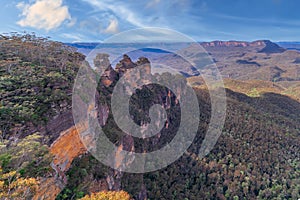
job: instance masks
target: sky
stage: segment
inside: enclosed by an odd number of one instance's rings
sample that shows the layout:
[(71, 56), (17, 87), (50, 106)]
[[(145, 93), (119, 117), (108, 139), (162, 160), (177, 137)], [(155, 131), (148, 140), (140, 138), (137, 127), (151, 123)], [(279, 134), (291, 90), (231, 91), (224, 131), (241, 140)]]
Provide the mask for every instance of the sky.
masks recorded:
[(101, 42), (114, 35), (121, 32), (136, 28), (155, 27), (166, 28), (174, 30), (184, 34), (198, 41), (227, 40), (235, 40), (252, 41), (262, 39), (269, 39), (273, 41), (300, 41), (300, 1), (296, 0), (26, 0), (22, 1), (10, 0), (1, 0), (0, 16), (1, 20), (0, 27), (0, 33), (19, 32), (34, 32), (40, 36), (49, 36), (52, 40), (56, 40), (66, 42)]

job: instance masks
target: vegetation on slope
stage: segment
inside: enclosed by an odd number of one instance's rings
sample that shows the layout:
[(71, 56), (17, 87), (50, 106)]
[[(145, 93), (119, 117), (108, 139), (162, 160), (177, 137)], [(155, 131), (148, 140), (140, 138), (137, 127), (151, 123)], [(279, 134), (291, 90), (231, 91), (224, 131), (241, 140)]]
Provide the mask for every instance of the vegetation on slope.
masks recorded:
[[(206, 199), (294, 199), (300, 197), (300, 186), (299, 135), (300, 103), (294, 99), (279, 94), (283, 89), (279, 86), (273, 86), (273, 83), (264, 84), (260, 81), (247, 82), (226, 80), (227, 85), (231, 84), (237, 86), (234, 91), (227, 89), (227, 115), (223, 132), (212, 152), (208, 156), (201, 160), (197, 157), (199, 149), (209, 123), (210, 115), (210, 101), (207, 89), (195, 88), (199, 102), (199, 107), (201, 112), (198, 133), (187, 153), (174, 163), (166, 168), (154, 172), (143, 174), (134, 174), (122, 173), (121, 180), (121, 189), (127, 191), (136, 199), (140, 199), (142, 191), (146, 188), (148, 199), (197, 199), (201, 198)], [(89, 192), (92, 182), (105, 183), (106, 178), (111, 175), (111, 169), (103, 165), (91, 155), (87, 154), (75, 159), (68, 173), (69, 183), (61, 195), (65, 195), (65, 199), (69, 198), (71, 194)], [(130, 102), (131, 107), (130, 112), (137, 125), (147, 120), (149, 105), (161, 102), (158, 96), (167, 97), (167, 91), (163, 88), (156, 85), (148, 85), (139, 90), (133, 95)], [(170, 108), (166, 109), (167, 113), (173, 112), (168, 129), (164, 128), (154, 146), (151, 139), (143, 140), (134, 138), (134, 149), (139, 152), (152, 151), (170, 142), (176, 133), (176, 115), (180, 113), (176, 106), (174, 94), (171, 94)], [(107, 120), (107, 124), (102, 128), (110, 140), (119, 146), (124, 134), (116, 125), (111, 114)], [(111, 88), (99, 87), (99, 92), (106, 94), (101, 102), (109, 105)], [(246, 93), (256, 84), (258, 95), (246, 95), (238, 92)], [(169, 74), (165, 74), (171, 81), (177, 78)], [(107, 185), (103, 184), (102, 188), (108, 189)], [(268, 91), (268, 87), (274, 89)]]
[(50, 164), (53, 158), (49, 151), (48, 142), (57, 136), (51, 135), (50, 136), (46, 127), (47, 123), (71, 107), (71, 95), (74, 79), (80, 64), (84, 57), (75, 50), (61, 43), (38, 37), (33, 34), (20, 34), (13, 33), (8, 35), (0, 35), (0, 156), (1, 178), (1, 193), (2, 197), (6, 197), (24, 199), (31, 199), (37, 190), (40, 178), (52, 176), (54, 174)]
[(84, 57), (73, 49), (61, 43), (49, 41), (46, 39), (27, 34), (23, 35), (12, 34), (7, 36), (0, 34), (0, 116), (1, 138), (4, 139), (8, 138), (8, 135), (19, 134), (24, 136), (26, 132), (31, 132), (29, 129), (33, 126), (38, 126), (47, 122), (54, 116), (60, 113), (62, 110), (70, 108), (71, 102), (71, 94), (73, 82), (80, 62)]
[(130, 196), (127, 192), (121, 191), (118, 192), (114, 191), (102, 191), (104, 192), (92, 193), (91, 195), (87, 195), (84, 197), (79, 200), (130, 200)]
[[(210, 102), (209, 95), (206, 89), (195, 88), (198, 97), (201, 119), (197, 135), (191, 146), (183, 156), (168, 167), (154, 172), (143, 174), (135, 174), (121, 173), (120, 178), (120, 189), (129, 192), (124, 194), (124, 198), (132, 197), (140, 200), (146, 190), (147, 199), (255, 199), (300, 199), (300, 171), (299, 150), (300, 142), (299, 137), (300, 127), (299, 123), (300, 103), (292, 98), (282, 95), (286, 84), (274, 88), (270, 91), (268, 85), (262, 88), (260, 83), (253, 91), (253, 83), (232, 81), (232, 90), (227, 89), (227, 115), (223, 133), (211, 153), (200, 161), (197, 155), (209, 123), (210, 115)], [(46, 144), (49, 139), (44, 132), (36, 132), (41, 124), (47, 124), (53, 117), (70, 108), (70, 97), (72, 86), (79, 63), (84, 57), (65, 45), (31, 35), (14, 35), (0, 37), (0, 123), (1, 131), (0, 162), (1, 166), (0, 179), (1, 195), (8, 196), (15, 193), (21, 198), (31, 198), (34, 194), (39, 183), (39, 177), (53, 176), (53, 171), (49, 166), (53, 158), (49, 153), (49, 148)], [(56, 199), (74, 199), (100, 197), (107, 198), (119, 195), (119, 192), (102, 192), (88, 196), (91, 193), (110, 190), (107, 177), (114, 176), (115, 171), (104, 165), (88, 153), (74, 159), (70, 168), (66, 174), (68, 181), (64, 190), (58, 195)], [(149, 105), (162, 102), (160, 100), (168, 96), (168, 89), (154, 85), (148, 85), (137, 91), (130, 100), (131, 112), (136, 123), (140, 124), (145, 121), (149, 120), (148, 111)], [(171, 93), (167, 113), (176, 113), (168, 118), (170, 124), (162, 133), (154, 145), (153, 140), (146, 140), (134, 139), (134, 147), (137, 152), (152, 151), (163, 146), (171, 140), (176, 132), (180, 112), (175, 96)], [(124, 133), (116, 126), (111, 112), (103, 129), (110, 140), (117, 145), (121, 144)], [(98, 103), (109, 103), (110, 97), (114, 84), (107, 88), (99, 86), (98, 91), (102, 97)], [(169, 74), (165, 74), (170, 80), (177, 79)]]

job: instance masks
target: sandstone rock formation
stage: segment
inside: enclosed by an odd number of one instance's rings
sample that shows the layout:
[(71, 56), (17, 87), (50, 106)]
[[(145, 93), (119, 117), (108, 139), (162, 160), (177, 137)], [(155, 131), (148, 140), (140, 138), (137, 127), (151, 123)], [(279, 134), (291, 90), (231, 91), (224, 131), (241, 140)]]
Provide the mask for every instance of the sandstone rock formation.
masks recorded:
[(65, 172), (69, 169), (74, 158), (86, 152), (87, 151), (79, 136), (79, 132), (77, 132), (82, 130), (77, 130), (75, 126), (74, 126), (69, 129), (61, 133), (60, 137), (50, 146), (50, 151), (54, 156), (54, 158), (52, 164), (51, 164), (53, 169), (55, 170), (58, 177), (60, 179), (66, 184), (67, 182), (66, 175), (65, 177)]
[(64, 184), (55, 178), (53, 177), (49, 178), (46, 178), (42, 180), (40, 180), (39, 188), (38, 188), (36, 193), (34, 197), (33, 196), (33, 200), (55, 200), (56, 197), (64, 187)]
[[(133, 62), (127, 55), (124, 55), (122, 60), (117, 65), (114, 70), (110, 63), (107, 54), (98, 54), (94, 60), (95, 71), (100, 72), (104, 69), (106, 70), (101, 75), (99, 84), (100, 88), (100, 91), (96, 92), (96, 100), (95, 105), (87, 105), (88, 110), (92, 113), (93, 117), (98, 119), (100, 126), (105, 126), (109, 117), (110, 112), (110, 97), (115, 83), (120, 81), (121, 76), (132, 87), (136, 87), (142, 90), (138, 85), (148, 85), (154, 77), (151, 73), (150, 61), (146, 58), (142, 57), (137, 60), (137, 62)], [(83, 144), (87, 144), (90, 139), (88, 135), (86, 122), (82, 122), (82, 124), (77, 124), (77, 128), (72, 126), (66, 130), (61, 132), (60, 136), (54, 141), (50, 147), (50, 152), (55, 156), (51, 165), (56, 173), (56, 177), (53, 179), (46, 180), (47, 183), (52, 181), (53, 185), (52, 189), (53, 193), (58, 193), (67, 183), (67, 179), (65, 174), (71, 166), (73, 159), (87, 152), (87, 148)], [(126, 134), (119, 139), (118, 149), (115, 153), (115, 156), (110, 160), (116, 169), (123, 169), (134, 161), (134, 156), (130, 157), (124, 157), (121, 151), (135, 151), (135, 145), (134, 137)], [(112, 169), (107, 174), (105, 179), (101, 180), (101, 187), (91, 186), (91, 190), (95, 192), (104, 188), (117, 191), (121, 190), (121, 179), (123, 176), (123, 172)], [(159, 103), (166, 109), (170, 109), (171, 105), (177, 105), (178, 101), (172, 92), (168, 89), (159, 89), (160, 93), (153, 97), (154, 103)], [(160, 133), (150, 139), (145, 139), (145, 143), (149, 144), (138, 150), (145, 153), (150, 145), (154, 146), (160, 142), (161, 133)], [(147, 195), (145, 187), (141, 187), (140, 195), (142, 199), (146, 199)], [(184, 95), (180, 85), (178, 85), (178, 94)], [(136, 69), (134, 68), (139, 68), (132, 74), (126, 73), (127, 71)], [(154, 86), (149, 85), (150, 86), (143, 88), (150, 91)], [(142, 126), (148, 122), (141, 120), (139, 125)], [(168, 129), (168, 127), (171, 122), (166, 121), (165, 128)], [(39, 194), (43, 193), (46, 188), (41, 188)], [(101, 97), (106, 94), (105, 98)], [(122, 91), (126, 93), (126, 90)], [(145, 115), (145, 113), (140, 114)]]
[(95, 71), (100, 75), (101, 75), (101, 81), (106, 87), (110, 86), (117, 77), (117, 74), (112, 67), (109, 60), (109, 55), (107, 54), (97, 54), (96, 58), (94, 60)]
[(239, 41), (218, 41), (206, 42), (202, 42), (201, 44), (204, 48), (209, 47), (255, 47), (261, 49), (257, 52), (262, 53), (281, 53), (285, 51), (285, 49), (274, 43), (268, 40), (259, 40), (251, 42)]

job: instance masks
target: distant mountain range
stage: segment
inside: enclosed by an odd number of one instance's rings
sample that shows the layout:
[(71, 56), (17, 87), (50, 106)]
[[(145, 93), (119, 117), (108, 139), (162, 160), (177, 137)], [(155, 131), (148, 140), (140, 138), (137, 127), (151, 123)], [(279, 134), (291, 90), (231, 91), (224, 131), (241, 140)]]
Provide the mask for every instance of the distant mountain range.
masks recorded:
[(292, 50), (296, 50), (300, 51), (300, 42), (277, 42), (278, 45), (286, 49)]
[[(218, 67), (224, 78), (231, 78), (244, 80), (253, 79), (268, 80), (268, 81), (293, 79), (294, 80), (299, 80), (298, 73), (298, 65), (300, 58), (299, 52), (291, 51), (300, 48), (300, 42), (285, 42), (275, 43), (268, 40), (258, 40), (253, 42), (239, 41), (223, 41), (199, 42), (208, 53), (213, 61)], [(189, 52), (193, 52), (191, 45), (187, 43), (153, 43), (149, 44), (145, 43), (134, 43), (130, 44), (124, 43), (113, 44), (105, 43), (73, 43), (68, 45), (70, 45), (77, 48), (79, 52), (87, 55), (93, 50), (97, 53), (106, 53), (110, 55), (112, 66), (116, 66), (116, 61), (120, 60), (122, 54), (126, 54), (136, 61), (140, 57), (146, 57), (153, 63), (159, 63), (167, 66), (171, 66), (180, 73), (187, 77), (191, 76), (200, 75), (197, 69), (176, 54), (165, 50), (166, 49), (176, 49), (185, 49)], [(146, 47), (151, 46), (151, 48)], [(156, 66), (151, 67), (156, 68)]]
[[(197, 52), (195, 46), (181, 43), (171, 44), (101, 44), (94, 55), (86, 57), (81, 52), (89, 52), (100, 44), (96, 43), (79, 43), (70, 45), (77, 47), (79, 52), (62, 43), (27, 35), (0, 37), (0, 194), (0, 199), (80, 199), (86, 195), (100, 194), (105, 199), (107, 194), (111, 195), (118, 191), (122, 194), (126, 191), (132, 200), (159, 199), (300, 199), (300, 134), (300, 53), (288, 42), (285, 47), (267, 40), (261, 40), (253, 42), (221, 41), (201, 43), (207, 52)], [(172, 164), (156, 171), (145, 173), (126, 173), (116, 169), (124, 169), (137, 162), (138, 155), (145, 155), (166, 147), (171, 147), (172, 140), (178, 139), (178, 131), (183, 125), (196, 127), (197, 132), (188, 149)], [(129, 112), (128, 118), (144, 129), (151, 121), (152, 106), (157, 105), (164, 110), (165, 122), (155, 135), (145, 138), (134, 137), (131, 132), (122, 130), (118, 125), (113, 110), (112, 95), (120, 92), (129, 98), (127, 107), (120, 103), (114, 106), (126, 108)], [(218, 88), (224, 84), (216, 80), (209, 89), (203, 78), (195, 72), (213, 72), (209, 61), (213, 60), (223, 77), (226, 95), (226, 117), (224, 126), (220, 127), (210, 122), (213, 117), (213, 106), (222, 95), (211, 96), (212, 92), (222, 92)], [(198, 117), (188, 110), (189, 116), (183, 117), (182, 111), (191, 101), (186, 96), (188, 90), (181, 76), (171, 73), (151, 73), (158, 63), (169, 66), (188, 77), (186, 81), (192, 86), (198, 101), (199, 113)], [(222, 132), (216, 144), (206, 144), (206, 137), (217, 137), (208, 133), (210, 126), (213, 131), (222, 128)], [(184, 46), (181, 53), (195, 59), (190, 63), (184, 60), (179, 54), (171, 53), (172, 47)], [(95, 158), (94, 146), (97, 151), (103, 149), (103, 157), (108, 163), (103, 164)], [(156, 166), (158, 162), (145, 159), (137, 168), (144, 169), (148, 166)], [(210, 146), (214, 147), (207, 156), (199, 157), (199, 151)], [(92, 64), (93, 68), (81, 65), (85, 58)], [(106, 153), (110, 143), (115, 146), (111, 155)], [(106, 137), (107, 145), (99, 142), (100, 135)], [(222, 118), (222, 110), (216, 109), (217, 119)], [(202, 70), (191, 68), (192, 65), (204, 66)], [(187, 139), (183, 137), (179, 141), (179, 148)], [(155, 83), (156, 80), (166, 83), (166, 87)], [(189, 136), (188, 129), (184, 128), (184, 136)], [(136, 67), (136, 73), (125, 73)], [(92, 128), (93, 124), (99, 124), (99, 129)], [(95, 77), (99, 77), (99, 82), (95, 85)], [(123, 195), (112, 199), (125, 199)], [(129, 81), (123, 85), (122, 78)], [(108, 67), (100, 76), (103, 67)], [(75, 112), (79, 107), (84, 112)], [(128, 93), (134, 88), (133, 95)], [(100, 128), (105, 134), (99, 133)]]
[[(204, 47), (258, 47), (265, 46), (267, 47), (263, 50), (267, 53), (276, 53), (283, 52), (285, 48), (286, 49), (291, 50), (296, 50), (300, 51), (300, 42), (287, 42), (283, 41), (279, 42), (272, 42), (269, 40), (259, 40), (251, 42), (243, 41), (237, 41), (231, 40), (233, 41), (220, 41), (202, 42), (198, 42)], [(75, 47), (79, 50), (78, 51), (86, 55), (92, 50), (96, 48), (112, 48), (110, 47), (118, 48), (126, 46), (124, 45), (128, 46), (128, 44), (116, 43), (111, 44), (109, 43), (102, 43), (90, 42), (86, 43), (82, 42), (83, 43), (66, 43), (67, 45)], [(137, 43), (135, 44), (129, 44), (131, 45), (135, 47), (135, 48), (144, 47), (144, 43)], [(158, 46), (162, 44), (158, 43)], [(168, 45), (168, 43), (167, 43), (163, 45)]]

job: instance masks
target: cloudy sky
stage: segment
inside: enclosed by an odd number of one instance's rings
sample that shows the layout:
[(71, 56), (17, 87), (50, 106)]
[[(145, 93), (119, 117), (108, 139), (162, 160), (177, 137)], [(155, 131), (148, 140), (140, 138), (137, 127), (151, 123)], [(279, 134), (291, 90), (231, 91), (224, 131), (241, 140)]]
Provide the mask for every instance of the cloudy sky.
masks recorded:
[(185, 34), (199, 41), (222, 40), (245, 40), (270, 39), (274, 41), (300, 41), (300, 1), (296, 0), (181, 0), (26, 0), (22, 1), (8, 0), (1, 0), (0, 16), (1, 18), (0, 33), (16, 32), (34, 32), (41, 36), (50, 36), (52, 39), (67, 42), (78, 42), (91, 41), (100, 42), (117, 33), (135, 28), (154, 27), (170, 28)]

